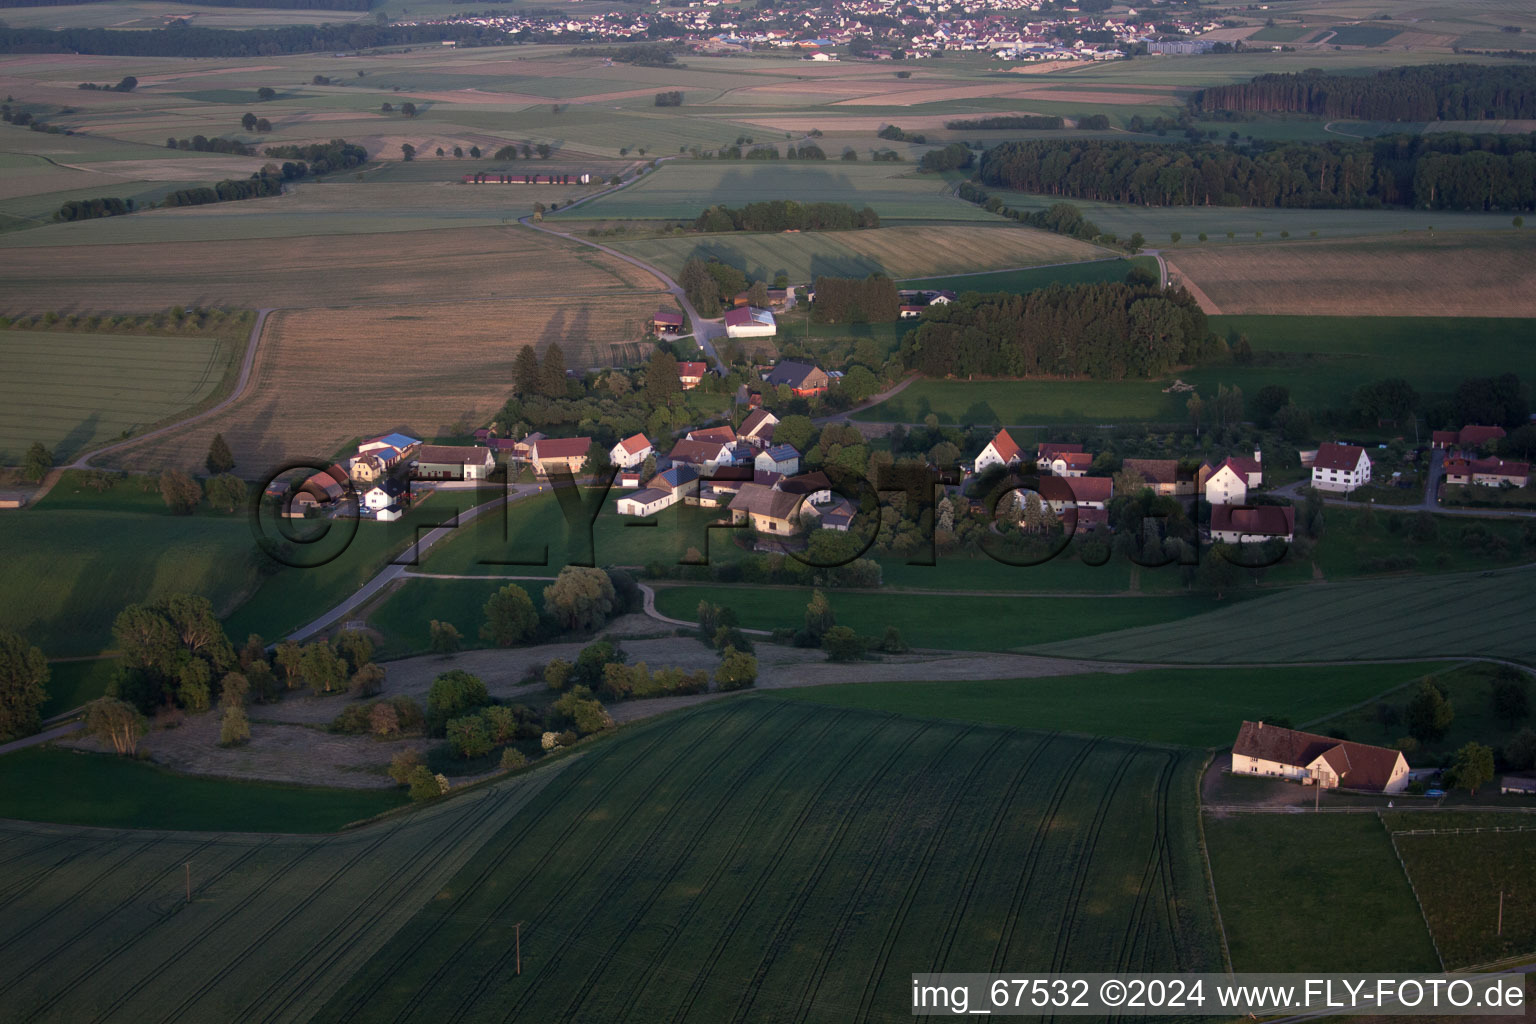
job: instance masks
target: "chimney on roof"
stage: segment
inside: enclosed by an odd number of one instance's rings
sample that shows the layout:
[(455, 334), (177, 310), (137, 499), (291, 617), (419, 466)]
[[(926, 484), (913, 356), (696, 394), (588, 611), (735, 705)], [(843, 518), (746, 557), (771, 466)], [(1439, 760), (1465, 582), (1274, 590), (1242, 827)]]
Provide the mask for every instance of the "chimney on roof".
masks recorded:
[(1262, 454), (1261, 449), (1255, 448), (1254, 453), (1254, 461), (1261, 463), (1262, 461)]
[(1261, 719), (1258, 723), (1258, 729), (1262, 729), (1264, 725), (1264, 724)]

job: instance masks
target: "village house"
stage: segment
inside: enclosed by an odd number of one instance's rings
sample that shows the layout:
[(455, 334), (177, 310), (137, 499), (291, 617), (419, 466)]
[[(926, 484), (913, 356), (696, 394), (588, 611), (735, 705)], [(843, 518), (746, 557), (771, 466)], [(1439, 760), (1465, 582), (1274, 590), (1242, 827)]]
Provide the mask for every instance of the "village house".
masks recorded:
[(532, 432), (525, 437), (512, 443), (509, 458), (524, 461), (531, 460), (533, 444), (547, 436), (542, 432)]
[(646, 482), (646, 488), (666, 491), (676, 496), (679, 501), (696, 493), (699, 486), (700, 475), (693, 467), (685, 465), (675, 465), (657, 474)]
[(1289, 504), (1281, 506), (1251, 506), (1239, 504), (1212, 504), (1210, 524), (1211, 537), (1214, 542), (1234, 544), (1257, 543), (1278, 539), (1288, 543), (1293, 540), (1295, 509)]
[(1371, 482), (1371, 463), (1363, 448), (1358, 446), (1326, 442), (1319, 447), (1311, 469), (1311, 483), (1315, 489), (1337, 493), (1348, 493)]
[(810, 504), (819, 505), (830, 503), (833, 499), (832, 485), (825, 473), (819, 470), (811, 473), (789, 477), (782, 477), (772, 485), (774, 489), (803, 498)]
[(642, 432), (620, 441), (610, 451), (610, 463), (621, 469), (628, 469), (643, 464), (648, 457), (652, 455), (654, 450), (650, 442)]
[(772, 446), (757, 454), (753, 463), (753, 468), (760, 471), (776, 473), (787, 476), (793, 476), (799, 472), (800, 454), (792, 445), (782, 444)]
[(774, 414), (765, 409), (756, 408), (742, 422), (738, 431), (738, 438), (758, 448), (766, 447), (771, 443), (774, 431), (779, 421)]
[(1323, 787), (1395, 793), (1405, 789), (1409, 781), (1409, 765), (1400, 751), (1244, 720), (1232, 749), (1232, 772), (1240, 774), (1266, 775)]
[(750, 307), (742, 307), (729, 310), (725, 313), (724, 320), (728, 337), (733, 338), (773, 336), (776, 332), (776, 325), (773, 315), (769, 310)]
[(794, 520), (803, 500), (801, 495), (778, 490), (755, 483), (749, 483), (744, 485), (731, 501), (729, 506), (734, 522), (749, 522), (754, 529), (762, 533), (790, 534), (796, 531)]
[(666, 334), (679, 334), (683, 329), (686, 321), (682, 313), (674, 310), (660, 309), (652, 317), (652, 327), (654, 332), (659, 335)]
[(418, 451), (413, 466), (412, 478), (423, 480), (478, 480), (487, 479), (495, 468), (495, 455), (489, 448), (475, 446), (423, 445)]
[(1261, 453), (1256, 449), (1253, 458), (1228, 457), (1205, 480), (1204, 489), (1206, 500), (1212, 504), (1242, 504), (1246, 501), (1248, 489), (1259, 486), (1262, 482)]
[(804, 506), (803, 515), (815, 521), (820, 528), (843, 532), (848, 532), (856, 513), (854, 506), (846, 499), (839, 496), (824, 506), (818, 506), (808, 503)]
[(1059, 516), (1069, 510), (1093, 510), (1106, 511), (1113, 494), (1113, 480), (1106, 477), (1075, 477), (1066, 479), (1042, 491), (1042, 496), (1053, 512)]
[(827, 374), (814, 364), (791, 360), (785, 360), (775, 365), (763, 379), (770, 387), (787, 386), (797, 397), (811, 397), (825, 392), (829, 385), (830, 379)]
[(1036, 461), (1038, 469), (1043, 474), (1066, 477), (1083, 477), (1092, 466), (1093, 456), (1083, 451), (1083, 445), (1078, 443), (1066, 443), (1044, 442), (1037, 446)]
[(974, 463), (974, 471), (978, 474), (995, 465), (1010, 467), (1019, 463), (1022, 458), (1022, 450), (1004, 428), (997, 434), (978, 455)]
[(730, 444), (718, 441), (696, 441), (685, 439), (675, 443), (669, 455), (672, 464), (689, 466), (701, 475), (710, 475), (717, 466), (730, 463), (732, 459)]
[(364, 507), (371, 511), (377, 512), (397, 503), (398, 499), (406, 490), (405, 484), (393, 478), (384, 480), (377, 485), (364, 492), (362, 496)]
[(1457, 430), (1440, 430), (1432, 432), (1431, 447), (1439, 449), (1448, 449), (1454, 447), (1473, 449), (1479, 449), (1485, 444), (1502, 439), (1507, 435), (1503, 428), (1495, 426), (1467, 425)]
[(704, 362), (692, 361), (678, 362), (678, 378), (683, 390), (692, 390), (700, 384), (708, 370), (708, 364)]
[(1177, 496), (1194, 494), (1196, 490), (1196, 481), (1194, 476), (1183, 471), (1178, 460), (1137, 459), (1125, 459), (1122, 465), (1122, 471), (1139, 475), (1147, 486), (1158, 496)]
[(1505, 486), (1521, 488), (1529, 484), (1529, 463), (1504, 460), (1494, 457), (1474, 459), (1447, 457), (1444, 463), (1445, 482), (1449, 485), (1501, 487)]
[[(349, 463), (349, 472), (353, 480), (362, 483), (369, 483), (384, 477), (388, 470), (385, 460), (373, 452), (353, 456)], [(395, 452), (395, 449), (386, 449), (390, 452)]]
[(530, 445), (530, 461), (537, 475), (546, 477), (552, 472), (565, 472), (574, 476), (581, 472), (591, 448), (591, 439), (587, 437), (569, 438), (541, 438)]
[(719, 425), (711, 427), (690, 429), (685, 435), (685, 440), (715, 444), (734, 445), (738, 439), (736, 431), (728, 425)]

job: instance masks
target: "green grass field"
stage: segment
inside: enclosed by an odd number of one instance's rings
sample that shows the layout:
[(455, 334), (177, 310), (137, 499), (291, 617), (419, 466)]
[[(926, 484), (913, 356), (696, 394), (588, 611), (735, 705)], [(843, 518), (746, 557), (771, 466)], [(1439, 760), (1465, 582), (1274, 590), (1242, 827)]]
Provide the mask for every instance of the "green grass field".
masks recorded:
[[(1216, 605), (1205, 597), (1114, 598), (1082, 597), (1051, 597), (1030, 601), (1027, 608), (1013, 607), (1015, 598), (825, 591), (839, 622), (864, 635), (880, 637), (888, 625), (896, 626), (909, 646), (980, 650), (1011, 650), (1042, 642), (1045, 637), (1084, 636), (1137, 624), (1174, 622), (1204, 612)], [(743, 627), (764, 629), (800, 628), (811, 592), (808, 588), (670, 586), (657, 589), (656, 606), (665, 615), (694, 621), (700, 600), (709, 600), (735, 610)], [(944, 614), (934, 615), (935, 602), (942, 602)]]
[(1530, 603), (1536, 599), (1536, 576), (1527, 571), (1514, 570), (1430, 577), (1394, 577), (1289, 589), (1259, 601), (1244, 602), (1183, 620), (1031, 647), (1035, 653), (1117, 660), (1210, 664), (1302, 660), (1413, 659), (1493, 656), (1536, 665), (1536, 640), (1528, 629)]
[[(1456, 834), (1454, 828), (1532, 827), (1536, 820), (1527, 815), (1445, 814), (1386, 812), (1382, 817), (1415, 888), (1439, 950), (1449, 968), (1463, 968), (1536, 951), (1536, 831)], [(1503, 893), (1502, 934), (1500, 928), (1499, 893)], [(1440, 834), (1403, 834), (1430, 829)]]
[[(1205, 832), (1221, 919), (1235, 972), (1360, 971), (1436, 971), (1441, 968), (1424, 921), (1384, 828), (1373, 813), (1337, 813), (1310, 815), (1253, 813), (1205, 818)], [(1348, 927), (1318, 927), (1320, 920), (1348, 922)]]
[[(1287, 386), (1300, 406), (1314, 410), (1344, 406), (1357, 387), (1382, 377), (1384, 361), (1422, 393), (1448, 395), (1463, 377), (1504, 372), (1501, 368), (1519, 364), (1536, 340), (1536, 321), (1504, 318), (1224, 316), (1210, 318), (1211, 329), (1223, 338), (1246, 334), (1259, 357), (1250, 365), (1223, 364), (1202, 366), (1177, 374), (1204, 394), (1214, 394), (1219, 384), (1238, 385), (1250, 399), (1266, 384)], [(1083, 381), (1039, 380), (962, 381), (922, 379), (885, 402), (854, 414), (857, 420), (920, 423), (929, 412), (938, 414), (942, 422), (1011, 425), (1124, 423), (1128, 422), (1187, 423), (1186, 395), (1163, 393), (1168, 380)], [(1444, 344), (1448, 337), (1457, 339), (1455, 347)]]
[(1301, 726), (1441, 668), (1437, 663), (1258, 669), (1159, 669), (1043, 678), (952, 682), (888, 682), (827, 685), (780, 691), (774, 695), (821, 704), (959, 721), (1118, 737), (1124, 739), (1198, 747), (1216, 747), (1231, 744), (1240, 721), (1286, 717)]
[[(267, 826), (289, 833), (341, 824), (346, 810), (323, 819), (305, 816), (297, 793), (272, 787), (277, 805), (263, 804), (262, 788), (203, 779), (208, 795), (198, 798), (213, 832), (122, 831), (0, 822), (8, 884), (0, 941), (8, 952), (0, 976), (8, 1016), (20, 1020), (155, 1019), (224, 1020), (306, 1020), (394, 931), (430, 901), (477, 848), (515, 817), (555, 771), (510, 780), (345, 834), (325, 836), (239, 834), (239, 830)], [(340, 794), (358, 808), (370, 800), (375, 811), (401, 799), (396, 793)], [(171, 803), (186, 799), (186, 789), (157, 794)]]
[[(1196, 758), (1176, 751), (846, 711), (831, 713), (799, 703), (747, 697), (647, 723), (593, 749), (564, 771), (524, 813), (492, 841), (326, 1005), (316, 1021), (341, 1021), (397, 1015), (628, 1020), (909, 1019), (909, 972), (1035, 963), (1060, 969), (1216, 969), (1221, 961), (1204, 889), (1189, 798)], [(522, 975), (512, 973), (512, 923), (521, 921)]]
[(48, 699), (40, 714), (45, 718), (69, 711), (105, 694), (118, 665), (117, 658), (100, 658), (88, 660), (57, 662), (50, 664), (50, 679), (47, 687)]
[(145, 427), (204, 401), (219, 388), (239, 347), (231, 338), (214, 336), (150, 336), (6, 330), (0, 343), (0, 464), (17, 464), (32, 441), (40, 441), (65, 462), (86, 448)]
[(938, 175), (919, 175), (912, 164), (877, 164), (830, 162), (700, 161), (685, 160), (667, 163), (635, 184), (552, 217), (556, 221), (613, 218), (691, 219), (712, 204), (738, 205), (771, 198), (847, 203), (856, 206), (871, 205), (883, 219), (1002, 222), (1000, 218), (949, 194), (950, 183)]
[(478, 630), (485, 620), (484, 607), (486, 600), (508, 583), (514, 583), (528, 593), (536, 608), (542, 608), (543, 591), (547, 585), (544, 581), (462, 580), (410, 579), (392, 593), (368, 615), (368, 624), (385, 636), (379, 652), (381, 657), (396, 657), (425, 652), (429, 649), (429, 621), (436, 620), (451, 623), (461, 631), (466, 649), (487, 646), (479, 639)]

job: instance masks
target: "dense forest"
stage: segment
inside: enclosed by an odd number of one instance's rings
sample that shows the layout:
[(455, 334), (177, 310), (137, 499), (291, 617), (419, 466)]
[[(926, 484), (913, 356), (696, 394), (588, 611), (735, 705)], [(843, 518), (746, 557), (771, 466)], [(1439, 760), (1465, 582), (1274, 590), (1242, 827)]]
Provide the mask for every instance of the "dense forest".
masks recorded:
[(349, 52), (385, 46), (431, 44), (453, 39), (463, 46), (498, 45), (510, 38), (501, 31), (467, 24), (399, 25), (347, 24), (235, 30), (200, 28), (176, 22), (166, 29), (124, 30), (85, 28), (58, 30), (0, 27), (0, 53), (61, 53), (161, 57), (250, 57), (315, 52)]
[(739, 209), (721, 205), (711, 206), (698, 216), (693, 225), (694, 231), (715, 233), (738, 231), (759, 232), (841, 230), (880, 227), (879, 215), (870, 207), (856, 209), (849, 204), (826, 202), (801, 203), (793, 200), (772, 200), (747, 204)]
[[(900, 353), (906, 366), (930, 376), (1054, 376), (1105, 379), (1140, 378), (1163, 374), (1175, 366), (1199, 360), (1208, 342), (1207, 320), (1197, 303), (1183, 290), (1160, 291), (1158, 287), (1108, 283), (1071, 286), (1056, 284), (1024, 294), (967, 294), (946, 306), (930, 308), (917, 328), (905, 335)], [(817, 305), (822, 300), (818, 284)]]
[(1319, 71), (1262, 75), (1246, 83), (1210, 87), (1194, 94), (1189, 106), (1197, 113), (1298, 112), (1333, 118), (1415, 121), (1536, 118), (1536, 67), (1458, 64), (1391, 68), (1372, 75), (1327, 75)]
[(1393, 136), (1364, 142), (1282, 143), (1238, 149), (1214, 143), (1188, 145), (1064, 139), (1008, 142), (986, 151), (977, 175), (984, 184), (1015, 190), (1096, 200), (1154, 205), (1207, 205), (1318, 208), (1401, 206), (1455, 210), (1525, 210), (1536, 207), (1536, 135), (1470, 135), (1438, 133), (1431, 136)]

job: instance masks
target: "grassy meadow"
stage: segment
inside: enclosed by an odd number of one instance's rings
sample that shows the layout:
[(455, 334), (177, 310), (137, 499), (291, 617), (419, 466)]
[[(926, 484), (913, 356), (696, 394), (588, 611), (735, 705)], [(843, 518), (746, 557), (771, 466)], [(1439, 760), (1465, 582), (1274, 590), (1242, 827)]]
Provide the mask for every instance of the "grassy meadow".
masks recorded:
[(429, 646), (429, 623), (434, 620), (450, 623), (460, 630), (466, 650), (486, 646), (477, 633), (485, 620), (484, 605), (490, 597), (511, 582), (527, 591), (536, 608), (542, 608), (546, 581), (408, 579), (368, 613), (368, 625), (383, 635), (384, 641), (379, 650), (379, 657), (397, 657), (428, 652)]

